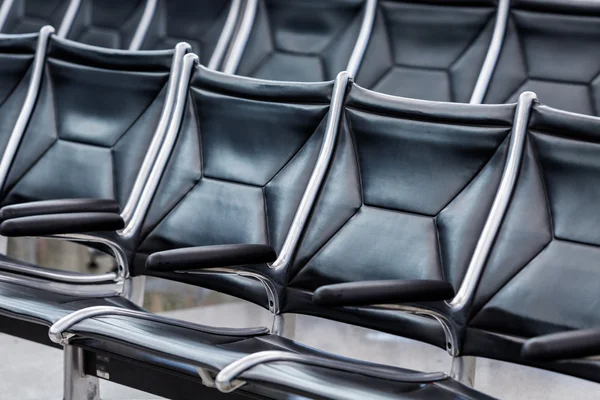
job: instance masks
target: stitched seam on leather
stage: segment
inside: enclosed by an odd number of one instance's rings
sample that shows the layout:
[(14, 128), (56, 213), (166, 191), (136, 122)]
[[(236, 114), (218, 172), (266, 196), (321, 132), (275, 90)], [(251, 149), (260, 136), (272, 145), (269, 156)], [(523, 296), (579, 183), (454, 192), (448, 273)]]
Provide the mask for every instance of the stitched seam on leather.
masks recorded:
[(264, 55), (259, 61), (250, 71), (247, 75), (250, 76), (255, 76), (255, 75), (268, 61), (277, 52), (273, 51), (272, 51)]
[[(469, 51), (485, 32), (488, 28), (492, 19), (496, 14), (494, 11), (491, 16), (486, 20), (483, 26), (469, 42), (465, 48), (460, 52), (459, 56), (455, 58), (455, 60), (451, 62), (447, 68), (448, 72), (450, 72), (450, 69), (465, 56), (465, 54)], [(487, 47), (489, 48), (489, 44)]]
[(588, 91), (588, 95), (590, 100), (590, 104), (592, 109), (592, 113), (595, 115), (598, 115), (598, 109), (594, 94), (594, 89), (591, 84), (589, 84), (587, 85)]
[(553, 239), (555, 238), (555, 234), (553, 218), (551, 210), (551, 204), (548, 193), (547, 188), (547, 184), (545, 178), (543, 174), (543, 170), (541, 164), (539, 160), (539, 153), (535, 144), (535, 141), (531, 139), (533, 137), (529, 134), (527, 141), (531, 147), (535, 162), (538, 169), (538, 177), (542, 186), (546, 207), (548, 212), (548, 216), (552, 238)]
[[(529, 67), (526, 55), (524, 43), (522, 36), (514, 19), (509, 16), (507, 23), (508, 30), (511, 22), (514, 29), (515, 34), (517, 41), (518, 46), (518, 50), (522, 58), (524, 66), (525, 72), (525, 77), (522, 82), (518, 85), (514, 91), (501, 102), (505, 103), (518, 92), (521, 87), (530, 79)], [(506, 31), (505, 36), (509, 33)]]
[(360, 162), (359, 158), (358, 149), (356, 141), (354, 132), (349, 122), (348, 124), (345, 109), (343, 114), (344, 118), (343, 123), (348, 131), (348, 135), (352, 144), (352, 148), (354, 153), (354, 157), (357, 167), (358, 179), (359, 187), (359, 191), (361, 199), (361, 206), (365, 205), (364, 196), (364, 188)]
[[(24, 172), (9, 185), (3, 190), (4, 194), (4, 198), (6, 198), (18, 183), (29, 173), (32, 168), (36, 166), (51, 148), (57, 143), (58, 139), (55, 139), (40, 155)], [(8, 175), (10, 177), (10, 169)]]
[(8, 92), (6, 96), (0, 103), (0, 107), (2, 107), (14, 93), (21, 84), (25, 79), (31, 69), (32, 69), (33, 59), (32, 60), (32, 61), (27, 69), (25, 73), (19, 80), (13, 88)]
[(322, 51), (319, 54), (323, 55), (329, 53), (329, 48), (342, 38), (349, 29), (355, 24), (357, 20), (362, 21), (360, 18), (362, 14), (362, 7), (346, 24), (341, 27), (339, 31), (334, 34), (329, 42), (324, 46)]
[(445, 271), (442, 254), (442, 250), (440, 238), (440, 234), (436, 216), (432, 218), (433, 221), (436, 234), (436, 241), (437, 245), (438, 255), (440, 266), (440, 274), (441, 276), (443, 281), (447, 281)]
[(271, 239), (270, 227), (269, 222), (268, 212), (267, 201), (267, 195), (265, 190), (265, 186), (261, 187), (261, 191), (263, 198), (263, 208), (265, 216), (265, 223), (266, 233), (267, 245), (271, 245), (272, 242)]

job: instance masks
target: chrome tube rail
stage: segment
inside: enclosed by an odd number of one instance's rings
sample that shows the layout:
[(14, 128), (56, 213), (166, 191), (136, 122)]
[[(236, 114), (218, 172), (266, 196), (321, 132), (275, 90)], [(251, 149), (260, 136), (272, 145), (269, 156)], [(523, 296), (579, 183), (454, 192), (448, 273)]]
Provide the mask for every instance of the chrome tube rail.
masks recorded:
[(258, 0), (246, 0), (245, 8), (244, 11), (238, 32), (232, 44), (224, 66), (222, 72), (229, 74), (235, 74), (237, 70), (243, 54), (244, 52), (253, 27), (259, 5)]
[(1, 33), (7, 20), (9, 16), (13, 6), (14, 0), (4, 0), (4, 1), (0, 7), (0, 31)]
[(81, 0), (71, 0), (71, 1), (61, 23), (61, 24), (57, 33), (57, 37), (66, 38), (70, 31), (81, 5)]
[(158, 2), (158, 0), (147, 0), (145, 8), (135, 33), (130, 43), (129, 50), (134, 51), (140, 50), (149, 28), (154, 17)]
[(251, 336), (262, 335), (268, 333), (267, 327), (247, 328), (238, 329), (236, 328), (223, 328), (201, 325), (169, 318), (152, 313), (109, 306), (95, 306), (76, 311), (58, 320), (50, 327), (48, 335), (53, 342), (58, 344), (67, 345), (74, 335), (67, 331), (75, 325), (88, 319), (97, 317), (124, 316), (136, 319), (160, 323), (182, 328), (195, 330), (203, 333), (233, 336)]
[(499, 0), (497, 11), (496, 20), (491, 41), (488, 50), (487, 54), (470, 100), (470, 104), (482, 104), (490, 81), (495, 69), (503, 43), (509, 14), (510, 4), (510, 0)]
[(358, 72), (368, 45), (369, 44), (376, 15), (377, 7), (377, 0), (366, 0), (364, 8), (365, 12), (358, 37), (354, 48), (346, 69), (351, 76), (355, 77)]
[(495, 197), (490, 211), (461, 285), (456, 295), (448, 304), (452, 311), (459, 312), (470, 304), (484, 267), (505, 214), (516, 183), (524, 149), (528, 123), (532, 107), (537, 98), (534, 92), (525, 92), (520, 95), (515, 115), (506, 163), (498, 190)]
[(215, 380), (215, 385), (220, 392), (227, 393), (231, 393), (248, 383), (237, 378), (247, 371), (257, 366), (277, 362), (291, 362), (341, 371), (351, 373), (356, 373), (374, 378), (398, 382), (413, 383), (428, 383), (440, 381), (447, 379), (449, 377), (444, 373), (410, 373), (400, 369), (388, 366), (370, 366), (339, 360), (282, 351), (262, 351), (244, 357), (230, 364), (218, 373)]
[(235, 30), (238, 20), (242, 5), (242, 0), (232, 0), (228, 15), (215, 48), (207, 66), (209, 69), (218, 70), (222, 63)]

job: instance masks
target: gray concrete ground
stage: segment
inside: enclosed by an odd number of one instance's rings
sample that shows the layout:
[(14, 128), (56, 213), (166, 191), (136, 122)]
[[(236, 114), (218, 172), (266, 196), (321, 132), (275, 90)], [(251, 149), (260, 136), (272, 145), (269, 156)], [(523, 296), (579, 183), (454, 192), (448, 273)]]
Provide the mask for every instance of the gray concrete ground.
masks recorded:
[[(296, 316), (294, 335), (297, 340), (307, 345), (346, 356), (424, 371), (449, 371), (451, 359), (443, 350), (421, 343), (356, 327), (307, 316)], [(149, 278), (146, 288), (145, 307), (152, 311), (178, 318), (216, 326), (270, 326), (271, 321), (268, 312), (256, 306), (222, 295), (193, 287)], [(62, 356), (61, 351), (5, 335), (0, 335), (0, 400), (16, 399), (25, 400), (58, 400), (62, 398)], [(600, 400), (600, 385), (574, 378), (530, 368), (484, 359), (477, 359), (476, 388), (499, 399), (518, 400)], [(60, 247), (50, 251), (47, 244), (35, 247), (36, 253), (41, 253), (46, 265), (86, 265), (82, 260), (88, 256), (87, 250)], [(158, 397), (106, 382), (101, 382), (101, 391), (103, 400), (135, 400), (158, 399)], [(27, 258), (27, 252), (24, 245), (13, 246), (12, 254), (17, 253)], [(111, 263), (105, 259), (100, 259), (101, 268), (107, 268)]]

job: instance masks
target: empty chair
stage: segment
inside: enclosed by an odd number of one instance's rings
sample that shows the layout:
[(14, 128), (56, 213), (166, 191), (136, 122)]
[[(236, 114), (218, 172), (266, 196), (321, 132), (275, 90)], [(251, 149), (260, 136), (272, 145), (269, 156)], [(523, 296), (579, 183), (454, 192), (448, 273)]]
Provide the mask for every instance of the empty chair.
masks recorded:
[(338, 72), (346, 69), (355, 45), (362, 22), (362, 12), (364, 4), (363, 0), (334, 0), (330, 1), (312, 0), (260, 0), (248, 2), (244, 19), (253, 23), (249, 32), (240, 29), (234, 41), (231, 53), (224, 64), (224, 72), (265, 79), (292, 81), (315, 81), (332, 80)]
[(428, 100), (460, 102), (469, 102), (477, 81), (492, 38), (496, 17), (497, 1), (421, 1), (379, 0), (369, 43), (356, 77), (357, 83), (363, 87), (388, 94)]
[[(203, 65), (209, 65), (221, 36), (224, 35), (223, 51), (228, 44), (241, 11), (241, 0), (159, 0), (151, 22), (143, 41), (140, 49), (157, 49), (172, 48), (179, 42), (184, 41), (192, 45), (192, 51), (199, 55), (200, 61)], [(232, 19), (232, 23), (226, 32), (224, 29), (230, 15)], [(215, 60), (215, 64), (220, 63), (221, 59)], [(222, 54), (218, 57), (222, 59)]]
[(66, 12), (72, 0), (3, 0), (0, 10), (3, 14), (4, 19), (0, 21), (0, 32), (5, 33), (27, 33), (38, 32), (43, 26), (48, 25), (54, 26), (58, 30), (61, 25)]
[(561, 0), (549, 2), (530, 0), (512, 0), (510, 14), (501, 52), (485, 98), (486, 103), (513, 102), (521, 92), (531, 90), (537, 94), (541, 102), (550, 106), (574, 112), (592, 115), (600, 115), (600, 52), (598, 52), (598, 43), (600, 39), (600, 4), (596, 2)]

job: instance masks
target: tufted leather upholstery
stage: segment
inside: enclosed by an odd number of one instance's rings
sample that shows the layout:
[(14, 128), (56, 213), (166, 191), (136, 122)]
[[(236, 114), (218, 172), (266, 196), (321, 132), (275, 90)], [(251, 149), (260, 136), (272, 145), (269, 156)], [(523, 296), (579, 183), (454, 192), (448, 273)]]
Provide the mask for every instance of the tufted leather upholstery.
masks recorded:
[(38, 32), (43, 26), (48, 25), (54, 26), (57, 30), (60, 27), (63, 17), (70, 3), (70, 0), (15, 0), (12, 6), (7, 19), (2, 29), (2, 33), (25, 33)]
[(91, 48), (53, 37), (50, 41), (39, 96), (2, 191), (2, 204), (59, 198), (101, 198), (114, 199), (124, 206), (159, 119), (165, 95), (173, 51), (167, 51), (138, 55)]
[[(157, 251), (182, 247), (222, 244), (270, 244), (279, 252), (315, 164), (321, 144), (328, 112), (332, 83), (296, 84), (282, 84), (224, 75), (198, 66), (192, 78), (186, 113), (173, 153), (149, 210), (142, 229), (134, 273), (142, 272), (146, 256)], [(264, 290), (252, 280), (221, 277), (203, 278), (199, 280), (202, 285), (265, 304)], [(183, 274), (160, 274), (169, 278), (194, 282), (196, 277)]]
[(0, 122), (0, 154), (3, 153), (18, 117), (25, 99), (31, 74), (38, 36), (38, 34), (27, 34), (25, 35), (7, 35), (0, 38)]
[(569, 111), (600, 116), (600, 52), (598, 52), (598, 43), (600, 39), (600, 5), (595, 2), (578, 2), (567, 0), (554, 0), (550, 2), (544, 2), (537, 0), (513, 0), (506, 33), (501, 53), (484, 101), (490, 103), (513, 102), (521, 92), (529, 90), (535, 92), (542, 103)]
[(82, 0), (75, 19), (67, 36), (70, 39), (80, 42), (97, 46), (119, 49), (128, 49), (144, 11), (146, 0)]
[(356, 79), (357, 83), (364, 87), (388, 94), (429, 100), (463, 102), (469, 101), (490, 43), (495, 20), (496, 1), (411, 1), (383, 0), (378, 2), (377, 11), (370, 41)]
[(334, 79), (338, 72), (345, 70), (353, 49), (362, 21), (362, 0), (260, 0), (253, 27), (236, 74), (266, 79), (294, 81), (321, 81)]
[[(500, 333), (513, 338), (512, 343), (521, 343), (521, 339), (565, 330), (600, 327), (598, 287), (600, 272), (597, 261), (600, 254), (600, 230), (597, 223), (600, 167), (600, 119), (578, 116), (542, 106), (536, 106), (532, 115), (521, 169), (511, 202), (480, 282), (472, 309), (469, 325), (477, 330), (476, 337)], [(497, 351), (496, 357), (518, 359), (518, 353), (503, 350), (511, 347), (508, 339), (499, 340), (504, 346), (483, 346), (479, 337), (470, 350), (484, 356)], [(572, 365), (559, 365), (554, 368), (600, 381), (600, 363), (588, 362), (583, 371), (574, 370)]]
[(202, 64), (207, 65), (218, 41), (230, 8), (232, 0), (159, 0), (152, 22), (142, 45), (142, 49), (164, 49), (173, 48), (177, 43), (184, 41), (192, 45), (192, 51), (199, 55)]

